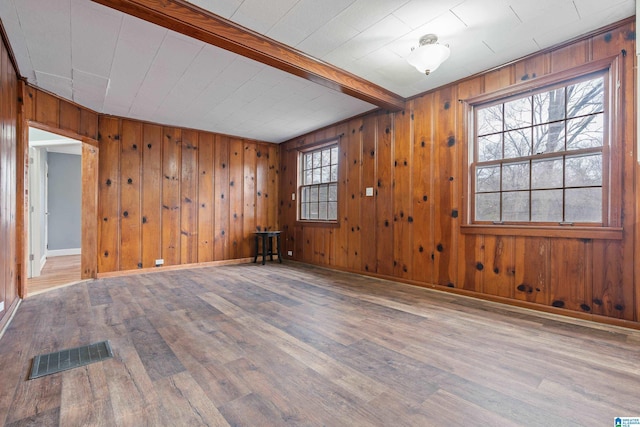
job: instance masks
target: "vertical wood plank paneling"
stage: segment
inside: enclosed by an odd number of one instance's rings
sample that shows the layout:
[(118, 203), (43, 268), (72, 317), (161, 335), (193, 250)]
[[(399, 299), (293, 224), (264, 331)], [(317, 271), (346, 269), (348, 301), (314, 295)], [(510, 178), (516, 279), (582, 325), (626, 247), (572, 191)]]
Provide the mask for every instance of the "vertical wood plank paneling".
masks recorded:
[(437, 92), (434, 98), (434, 107), (435, 115), (434, 122), (437, 132), (434, 142), (434, 155), (435, 159), (434, 172), (435, 192), (434, 190), (435, 249), (434, 282), (441, 285), (448, 286), (456, 284), (457, 268), (457, 243), (454, 231), (458, 221), (458, 202), (455, 198), (455, 188), (461, 180), (459, 176), (455, 176), (457, 153), (456, 147), (459, 142), (455, 133), (456, 127), (455, 123), (456, 99), (454, 88), (448, 87)]
[(291, 250), (292, 254), (296, 252), (295, 247), (296, 243), (295, 238), (295, 232), (297, 209), (297, 195), (294, 201), (291, 196), (296, 194), (295, 172), (297, 169), (297, 153), (293, 149), (289, 149), (287, 145), (283, 144), (279, 146), (280, 158), (279, 173), (279, 180), (280, 188), (278, 196), (278, 216), (282, 233), (283, 254), (288, 257), (288, 252)]
[(215, 137), (212, 133), (199, 132), (198, 153), (198, 196), (197, 200), (198, 208), (198, 214), (197, 235), (198, 247), (197, 251), (198, 257), (198, 262), (208, 262), (214, 260), (214, 236), (215, 230), (214, 203), (215, 198), (214, 183), (214, 169)]
[(413, 111), (411, 101), (406, 110), (396, 113), (394, 118), (395, 130), (393, 174), (394, 178), (393, 191), (393, 253), (394, 275), (398, 277), (410, 278), (412, 274), (413, 221), (412, 202), (412, 165), (413, 145), (412, 141)]
[(162, 187), (164, 180), (162, 173), (162, 155), (163, 137), (162, 126), (143, 124), (142, 170), (141, 182), (142, 194), (142, 216), (141, 220), (142, 260), (143, 268), (155, 267), (155, 260), (162, 258), (162, 250), (163, 246), (162, 237)]
[(119, 266), (120, 270), (130, 270), (142, 267), (141, 252), (141, 219), (140, 214), (141, 210), (140, 189), (141, 154), (142, 146), (142, 123), (124, 120), (122, 124), (120, 163), (120, 201), (121, 205), (120, 212), (120, 254)]
[(434, 260), (432, 256), (435, 250), (433, 230), (433, 190), (432, 165), (434, 148), (433, 110), (433, 94), (429, 94), (414, 101), (414, 111), (413, 172), (413, 188), (412, 202), (414, 223), (413, 238), (412, 278), (417, 281), (429, 283), (433, 282), (433, 272)]
[[(376, 202), (377, 198), (373, 192), (372, 196), (366, 196), (366, 189), (370, 187), (372, 192), (375, 191), (377, 178), (376, 171), (376, 159), (377, 145), (376, 141), (379, 133), (377, 115), (370, 115), (364, 119), (363, 126), (362, 148), (361, 157), (362, 161), (361, 174), (361, 211), (364, 213), (361, 218), (360, 226), (362, 230), (368, 230), (367, 240), (372, 241), (377, 243), (376, 226), (377, 221), (376, 214)], [(359, 268), (367, 272), (377, 272), (377, 249), (375, 244), (365, 244), (361, 246), (362, 258), (362, 266)]]
[(623, 273), (623, 247), (621, 242), (599, 241), (593, 241), (593, 294), (590, 306), (594, 314), (599, 314), (609, 317), (633, 320), (633, 305), (628, 303), (634, 299), (632, 290), (624, 286)]
[(82, 170), (81, 175), (83, 183), (82, 188), (82, 228), (81, 239), (82, 257), (81, 264), (82, 268), (81, 279), (95, 278), (97, 271), (98, 231), (99, 226), (98, 215), (98, 186), (99, 182), (98, 173), (99, 167), (98, 163), (99, 157), (99, 152), (97, 148), (83, 142), (82, 147)]
[(554, 51), (550, 55), (551, 72), (557, 72), (569, 69), (586, 63), (591, 55), (590, 45), (591, 41), (580, 41)]
[(575, 239), (555, 239), (551, 241), (551, 276), (550, 297), (552, 306), (577, 311), (582, 311), (581, 305), (589, 302), (586, 297), (586, 282), (587, 276), (591, 274), (592, 265), (587, 265), (585, 261), (587, 243), (581, 240)]
[(60, 129), (68, 130), (76, 133), (80, 134), (80, 118), (81, 108), (68, 102), (63, 101), (59, 101), (60, 109), (59, 121), (59, 125)]
[(5, 69), (7, 68), (7, 57), (4, 45), (0, 51), (0, 232), (3, 237), (0, 243), (0, 301), (4, 302), (9, 299), (10, 288), (12, 284), (10, 280), (11, 262), (11, 246), (14, 244), (9, 237), (12, 226), (10, 219), (11, 212), (10, 199), (11, 188), (13, 184), (9, 169), (11, 164), (11, 160), (9, 146), (9, 141), (6, 134), (5, 125), (10, 119), (10, 115), (8, 111), (10, 93), (7, 89)]
[(515, 241), (515, 252), (518, 256), (515, 262), (515, 284), (514, 297), (519, 300), (533, 302), (544, 305), (550, 305), (550, 292), (551, 270), (550, 266), (551, 258), (551, 250), (550, 239), (546, 238), (539, 238), (517, 237)]
[[(267, 153), (267, 165), (268, 167), (266, 193), (263, 194), (263, 202), (266, 206), (265, 210), (267, 215), (265, 224), (262, 226), (272, 230), (282, 230), (282, 226), (278, 218), (278, 200), (280, 200), (279, 193), (279, 180), (280, 152), (279, 148), (275, 145), (269, 145), (266, 151)], [(282, 242), (284, 244), (284, 238)]]
[(239, 258), (243, 256), (242, 248), (244, 243), (243, 226), (243, 209), (244, 205), (243, 196), (244, 191), (243, 184), (243, 177), (244, 169), (243, 160), (244, 148), (242, 139), (230, 138), (229, 149), (229, 192), (230, 214), (230, 254), (231, 258)]
[(18, 114), (17, 109), (18, 96), (17, 91), (18, 86), (17, 75), (9, 59), (7, 50), (7, 63), (4, 83), (8, 92), (8, 108), (5, 112), (4, 116), (5, 128), (5, 136), (9, 145), (9, 174), (11, 183), (9, 236), (10, 244), (9, 254), (10, 266), (10, 273), (8, 279), (5, 283), (6, 292), (5, 297), (8, 301), (13, 301), (17, 295), (18, 276), (20, 273), (20, 264), (17, 258), (22, 256), (17, 249), (23, 247), (19, 244), (18, 227), (18, 218), (17, 191), (19, 187), (18, 182), (18, 151), (19, 145), (17, 141), (17, 135), (16, 131)]
[(515, 238), (510, 236), (484, 236), (484, 253), (483, 276), (482, 291), (487, 294), (510, 298), (513, 298), (514, 293), (515, 273)]
[(360, 118), (350, 122), (350, 132), (346, 143), (348, 164), (347, 171), (347, 193), (345, 221), (349, 231), (347, 247), (348, 247), (347, 264), (348, 268), (357, 271), (361, 268), (361, 239), (360, 226), (361, 168), (361, 164), (363, 120)]
[(98, 114), (92, 111), (82, 109), (80, 113), (80, 127), (79, 134), (90, 138), (96, 140), (98, 137)]
[(120, 206), (119, 193), (120, 183), (119, 176), (120, 148), (119, 119), (103, 117), (100, 121), (99, 156), (99, 212), (100, 224), (98, 244), (98, 272), (118, 271), (119, 267), (119, 218)]
[(347, 206), (349, 198), (348, 187), (348, 174), (350, 163), (348, 156), (348, 145), (353, 127), (351, 122), (339, 124), (336, 128), (337, 135), (342, 135), (339, 141), (338, 187), (338, 228), (334, 230), (333, 236), (335, 241), (334, 245), (335, 255), (334, 265), (341, 268), (347, 268), (348, 264), (348, 249), (349, 225), (347, 215)]
[(257, 150), (256, 143), (252, 141), (245, 141), (243, 148), (243, 179), (242, 183), (243, 193), (242, 197), (243, 201), (242, 216), (242, 233), (240, 251), (242, 257), (248, 257), (253, 255), (253, 245), (254, 241), (253, 237), (256, 230), (256, 180)]
[(229, 138), (221, 135), (216, 135), (215, 140), (214, 163), (215, 167), (214, 174), (214, 192), (215, 196), (214, 207), (214, 213), (216, 220), (214, 226), (215, 235), (214, 240), (214, 259), (223, 260), (230, 258), (230, 246), (229, 242), (230, 232), (230, 225), (229, 221), (230, 215), (229, 159)]
[(180, 247), (180, 218), (181, 198), (180, 191), (181, 169), (181, 129), (171, 128), (164, 127), (163, 132), (162, 164), (162, 257), (164, 260), (164, 265), (176, 265), (180, 263), (181, 252)]
[(198, 174), (198, 132), (191, 130), (183, 130), (181, 136), (181, 158), (180, 191), (181, 208), (180, 211), (180, 264), (196, 263), (198, 259)]
[(394, 153), (393, 148), (395, 131), (394, 126), (394, 115), (387, 112), (378, 116), (378, 132), (376, 156), (376, 163), (377, 177), (374, 188), (376, 200), (376, 251), (377, 273), (385, 275), (392, 275), (394, 270), (393, 263), (393, 255), (390, 250), (394, 245), (393, 222), (393, 165)]
[(265, 230), (269, 228), (268, 212), (269, 182), (269, 151), (268, 147), (261, 145), (256, 145), (255, 188), (255, 230)]
[(37, 91), (35, 103), (35, 120), (38, 122), (54, 128), (58, 127), (59, 123), (59, 99), (43, 91)]

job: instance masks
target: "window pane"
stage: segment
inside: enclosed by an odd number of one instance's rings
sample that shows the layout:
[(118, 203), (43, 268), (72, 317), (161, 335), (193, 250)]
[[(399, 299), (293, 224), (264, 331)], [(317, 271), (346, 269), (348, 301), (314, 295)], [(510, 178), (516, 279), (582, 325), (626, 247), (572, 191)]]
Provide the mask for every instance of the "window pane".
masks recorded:
[(328, 210), (327, 219), (330, 220), (336, 220), (337, 218), (337, 203), (335, 202), (329, 202), (328, 205)]
[(322, 161), (321, 152), (315, 152), (311, 155), (313, 156), (312, 165), (315, 168), (320, 167)]
[(330, 182), (331, 174), (331, 168), (330, 166), (326, 166), (321, 168), (321, 181), (322, 183), (326, 183)]
[(531, 125), (532, 113), (532, 97), (527, 97), (508, 102), (504, 104), (504, 120), (505, 130), (516, 129)]
[(337, 165), (338, 161), (338, 147), (336, 146), (331, 148), (331, 163)]
[(483, 194), (476, 194), (476, 203), (475, 207), (476, 213), (476, 221), (500, 221), (500, 193), (485, 193)]
[(312, 179), (312, 183), (314, 184), (318, 184), (321, 183), (321, 170), (320, 168), (316, 168), (312, 170), (312, 175), (313, 175)]
[(313, 186), (311, 187), (310, 188), (310, 196), (309, 201), (313, 202), (317, 202), (318, 200), (318, 188), (317, 186)]
[(592, 188), (567, 189), (565, 194), (566, 200), (566, 216), (565, 220), (571, 222), (602, 222), (602, 187)]
[(565, 126), (564, 122), (557, 122), (533, 127), (533, 142), (534, 148), (533, 153), (536, 154), (552, 153), (553, 152), (564, 151), (565, 147)]
[(534, 124), (541, 124), (564, 119), (565, 107), (565, 87), (546, 92), (540, 93), (533, 96), (533, 112)]
[(552, 159), (550, 160), (536, 160), (532, 162), (532, 189), (558, 188), (562, 188), (563, 184), (563, 159)]
[(308, 219), (309, 217), (309, 213), (308, 204), (306, 203), (301, 203), (301, 219)]
[(604, 127), (603, 124), (603, 114), (597, 114), (597, 115), (581, 117), (567, 121), (567, 150), (596, 147), (600, 147), (603, 146)]
[(604, 111), (604, 79), (601, 77), (594, 79), (567, 86), (567, 117), (570, 118)]
[(319, 208), (319, 204), (316, 202), (309, 204), (309, 218), (312, 219), (318, 219), (319, 217), (318, 212)]
[(313, 181), (312, 176), (313, 178), (312, 172), (313, 174), (312, 170), (306, 170), (304, 174), (304, 180), (303, 185), (308, 185), (313, 183)]
[(486, 135), (491, 133), (500, 132), (503, 130), (502, 125), (502, 111), (503, 105), (499, 104), (491, 107), (477, 109), (477, 135)]
[(324, 185), (323, 185), (319, 187), (319, 201), (326, 201), (328, 198), (328, 186)]
[(309, 187), (304, 187), (302, 190), (302, 202), (308, 202), (309, 200), (310, 195), (310, 191)]
[(531, 155), (531, 128), (528, 128), (504, 133), (504, 159), (527, 156)]
[(338, 180), (338, 166), (336, 165), (332, 165), (331, 168), (330, 181), (335, 182)]
[(491, 167), (478, 167), (476, 171), (476, 192), (500, 191), (500, 166), (493, 166)]
[(502, 158), (502, 149), (501, 134), (496, 134), (498, 135), (493, 135), (481, 137), (478, 138), (478, 161), (488, 161), (500, 159)]
[(575, 157), (567, 157), (565, 169), (565, 187), (590, 186), (598, 186), (602, 185), (602, 155), (600, 154)]
[(304, 157), (304, 168), (305, 170), (313, 168), (312, 167), (312, 155), (310, 154), (305, 154)]
[(503, 198), (502, 203), (502, 208), (503, 212), (502, 219), (504, 221), (529, 221), (529, 191), (524, 191), (522, 192), (508, 192), (502, 193)]
[(530, 166), (528, 161), (523, 163), (515, 163), (503, 165), (502, 178), (502, 190), (529, 190), (529, 168)]
[(318, 218), (321, 219), (326, 220), (327, 218), (327, 202), (320, 202), (319, 205), (319, 214)]
[(329, 149), (327, 149), (322, 151), (322, 166), (329, 166), (331, 163), (331, 150)]
[(337, 201), (337, 184), (331, 184), (330, 186), (329, 184), (328, 200), (331, 201)]
[(563, 209), (562, 190), (540, 190), (540, 191), (531, 191), (531, 220), (535, 222), (561, 222)]

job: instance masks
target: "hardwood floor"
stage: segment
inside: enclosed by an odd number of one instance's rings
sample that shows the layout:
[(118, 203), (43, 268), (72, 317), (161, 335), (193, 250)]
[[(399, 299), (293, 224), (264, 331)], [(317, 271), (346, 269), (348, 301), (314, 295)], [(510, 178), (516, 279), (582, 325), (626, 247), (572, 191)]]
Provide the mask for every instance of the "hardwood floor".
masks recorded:
[(41, 275), (37, 277), (29, 278), (27, 282), (27, 289), (28, 295), (35, 295), (48, 290), (54, 289), (61, 286), (76, 282), (81, 280), (81, 255), (71, 255), (67, 256), (49, 257), (42, 270)]
[[(504, 426), (610, 426), (616, 416), (640, 416), (640, 332), (564, 318), (365, 277), (289, 263), (268, 263), (194, 269), (87, 281), (25, 299), (0, 342), (0, 425), (122, 425), (371, 426), (432, 426), (451, 425)], [(33, 380), (27, 380), (32, 356), (109, 339), (115, 355), (113, 359)]]

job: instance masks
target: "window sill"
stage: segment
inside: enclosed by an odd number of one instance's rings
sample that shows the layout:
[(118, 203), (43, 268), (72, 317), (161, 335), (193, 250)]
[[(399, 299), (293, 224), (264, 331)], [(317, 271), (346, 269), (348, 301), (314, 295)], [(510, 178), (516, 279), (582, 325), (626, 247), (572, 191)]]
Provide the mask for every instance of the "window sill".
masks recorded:
[(337, 228), (340, 226), (339, 221), (325, 221), (303, 220), (297, 220), (296, 223), (297, 226), (305, 226), (325, 228)]
[(461, 225), (461, 233), (466, 234), (477, 234), (490, 235), (513, 236), (544, 237), (571, 238), (593, 239), (614, 240), (622, 240), (623, 236), (623, 228), (605, 227), (571, 226), (547, 226), (495, 225)]

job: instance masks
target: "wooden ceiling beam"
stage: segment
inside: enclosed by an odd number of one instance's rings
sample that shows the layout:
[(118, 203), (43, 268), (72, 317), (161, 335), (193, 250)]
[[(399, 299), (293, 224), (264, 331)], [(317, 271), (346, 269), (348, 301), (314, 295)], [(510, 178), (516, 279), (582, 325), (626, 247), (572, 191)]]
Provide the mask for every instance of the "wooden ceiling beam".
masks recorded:
[(239, 25), (183, 0), (91, 0), (95, 2), (224, 49), (292, 74), (391, 111), (402, 110), (405, 105), (405, 99), (398, 95), (351, 73), (307, 55), (299, 51)]

